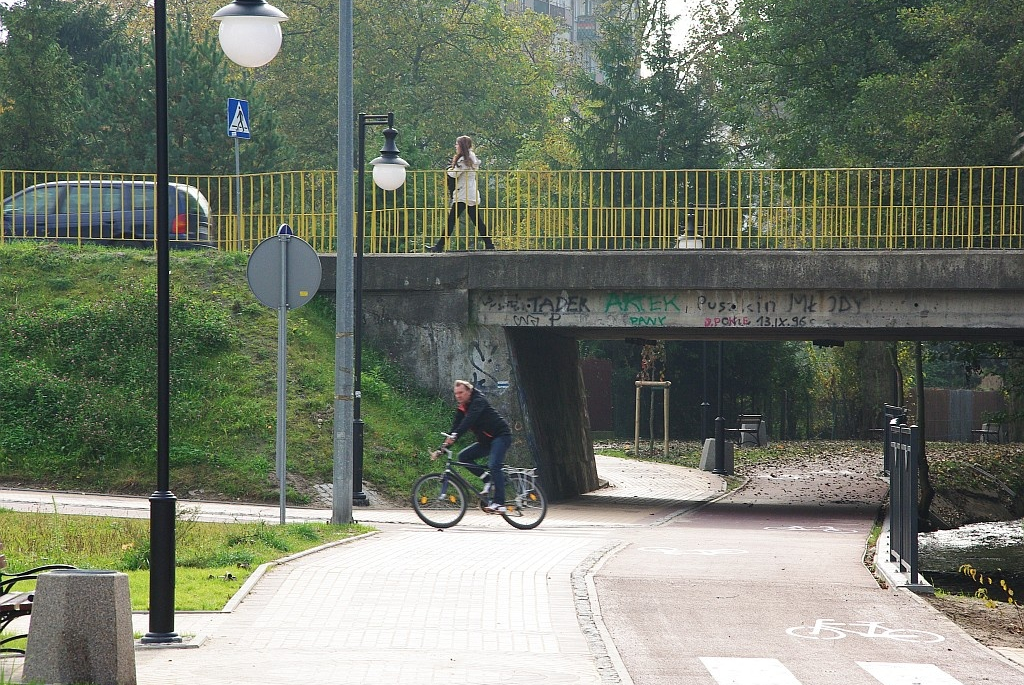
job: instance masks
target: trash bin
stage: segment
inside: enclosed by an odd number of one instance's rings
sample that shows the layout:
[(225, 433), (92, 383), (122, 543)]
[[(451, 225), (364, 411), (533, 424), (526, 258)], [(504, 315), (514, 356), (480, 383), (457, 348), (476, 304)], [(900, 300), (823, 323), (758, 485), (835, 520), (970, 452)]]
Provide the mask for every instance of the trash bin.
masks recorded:
[(23, 672), (25, 681), (52, 684), (90, 683), (94, 685), (136, 685), (136, 671), (128, 576), (115, 571), (74, 569), (50, 571), (39, 576), (34, 597)]

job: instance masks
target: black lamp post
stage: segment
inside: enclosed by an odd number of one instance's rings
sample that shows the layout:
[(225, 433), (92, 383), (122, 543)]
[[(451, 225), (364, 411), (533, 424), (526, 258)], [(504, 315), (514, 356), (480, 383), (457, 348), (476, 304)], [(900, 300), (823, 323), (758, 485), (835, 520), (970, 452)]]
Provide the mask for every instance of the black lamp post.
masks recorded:
[(702, 354), (701, 359), (702, 363), (703, 379), (702, 399), (700, 420), (701, 424), (700, 433), (702, 447), (708, 435), (708, 423), (710, 407), (708, 400), (708, 371), (707, 340), (702, 341)]
[(156, 207), (155, 226), (157, 257), (157, 489), (149, 498), (151, 510), (150, 559), (150, 630), (140, 639), (144, 643), (181, 643), (181, 638), (174, 630), (175, 544), (174, 538), (176, 497), (169, 489), (169, 210), (169, 188), (167, 123), (166, 0), (155, 0), (154, 7), (156, 154), (156, 181), (155, 185)]
[[(169, 488), (169, 301), (169, 191), (167, 101), (166, 0), (154, 0), (154, 27), (156, 146), (156, 216), (155, 223), (157, 259), (157, 490), (151, 495), (150, 574), (150, 630), (140, 641), (149, 644), (181, 642), (181, 637), (174, 630), (175, 546), (175, 518), (176, 498)], [(226, 55), (243, 66), (259, 66), (270, 61), (279, 49), (281, 41), (280, 23), (287, 16), (261, 0), (236, 0), (213, 16), (222, 23), (220, 29), (221, 43)]]
[(718, 474), (726, 474), (725, 461), (725, 420), (723, 416), (723, 385), (722, 381), (723, 369), (723, 340), (718, 341), (718, 370), (717, 415), (715, 422), (715, 455), (713, 473)]
[(364, 506), (369, 504), (366, 494), (362, 490), (363, 457), (364, 449), (364, 424), (361, 418), (362, 315), (363, 265), (365, 230), (365, 199), (364, 195), (365, 177), (365, 132), (367, 126), (388, 126), (383, 132), (385, 141), (378, 157), (371, 161), (374, 184), (386, 191), (396, 191), (405, 181), (407, 162), (400, 157), (394, 141), (398, 133), (394, 126), (394, 113), (390, 112), (386, 115), (358, 114), (358, 147), (356, 159), (357, 173), (356, 253), (354, 269), (353, 320), (354, 366), (353, 431), (353, 505)]

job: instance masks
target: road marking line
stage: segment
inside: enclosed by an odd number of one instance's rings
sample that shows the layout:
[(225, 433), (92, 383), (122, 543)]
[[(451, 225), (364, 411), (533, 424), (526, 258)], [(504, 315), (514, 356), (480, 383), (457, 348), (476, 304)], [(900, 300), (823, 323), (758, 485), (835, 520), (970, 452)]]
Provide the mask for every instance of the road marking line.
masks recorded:
[(777, 659), (763, 658), (699, 657), (701, 661), (714, 679), (720, 685), (801, 685), (795, 676)]
[(639, 551), (660, 552), (666, 555), (701, 555), (705, 556), (746, 554), (747, 550), (725, 548), (717, 549), (680, 549), (664, 547), (643, 547)]
[(960, 681), (949, 675), (933, 664), (909, 663), (857, 662), (857, 664), (884, 685), (963, 685)]

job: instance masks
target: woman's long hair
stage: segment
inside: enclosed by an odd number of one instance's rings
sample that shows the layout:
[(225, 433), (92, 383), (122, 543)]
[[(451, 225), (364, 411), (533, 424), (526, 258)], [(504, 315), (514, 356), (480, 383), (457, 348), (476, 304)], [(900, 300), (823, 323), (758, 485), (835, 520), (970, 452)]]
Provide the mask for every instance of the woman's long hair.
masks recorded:
[(462, 135), (457, 138), (456, 143), (456, 148), (457, 150), (452, 159), (452, 167), (456, 166), (460, 158), (467, 160), (467, 163), (470, 159), (470, 155), (473, 142), (470, 136)]

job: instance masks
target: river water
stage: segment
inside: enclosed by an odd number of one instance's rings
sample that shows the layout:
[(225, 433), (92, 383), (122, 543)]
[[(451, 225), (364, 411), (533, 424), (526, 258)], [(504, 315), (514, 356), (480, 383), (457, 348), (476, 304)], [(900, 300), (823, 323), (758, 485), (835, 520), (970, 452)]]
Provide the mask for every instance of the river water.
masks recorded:
[(974, 594), (980, 585), (958, 570), (962, 565), (969, 564), (984, 574), (995, 578), (995, 582), (987, 588), (992, 599), (1004, 599), (1006, 595), (999, 590), (999, 581), (1004, 580), (1014, 590), (1016, 602), (1024, 603), (1024, 519), (1018, 520), (970, 524), (954, 529), (919, 534), (919, 562), (922, 573), (934, 586), (952, 593)]

